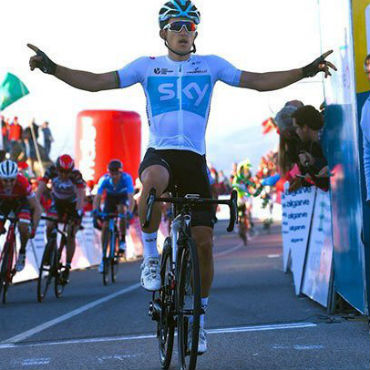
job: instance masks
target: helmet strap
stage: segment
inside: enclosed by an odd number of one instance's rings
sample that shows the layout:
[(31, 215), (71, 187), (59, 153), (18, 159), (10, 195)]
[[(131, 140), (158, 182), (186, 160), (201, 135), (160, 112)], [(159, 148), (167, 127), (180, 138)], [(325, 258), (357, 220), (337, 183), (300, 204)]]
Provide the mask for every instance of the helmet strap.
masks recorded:
[(179, 56), (184, 56), (188, 55), (192, 53), (196, 53), (196, 47), (194, 41), (193, 44), (193, 49), (188, 52), (184, 53), (178, 52), (171, 48), (168, 43), (166, 39), (165, 40), (165, 45), (170, 51)]

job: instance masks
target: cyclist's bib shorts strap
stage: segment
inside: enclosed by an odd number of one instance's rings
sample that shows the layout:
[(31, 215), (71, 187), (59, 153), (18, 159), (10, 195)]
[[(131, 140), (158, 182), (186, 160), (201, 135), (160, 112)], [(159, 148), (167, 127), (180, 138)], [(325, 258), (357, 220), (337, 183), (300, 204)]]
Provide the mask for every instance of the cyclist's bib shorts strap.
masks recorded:
[(19, 220), (20, 222), (27, 223), (31, 223), (31, 218), (32, 214), (31, 209), (27, 200), (27, 198), (17, 198), (19, 199), (3, 200), (0, 204), (0, 220), (5, 218), (11, 211), (15, 211), (15, 215)]
[[(144, 170), (149, 167), (155, 165), (160, 165), (166, 168), (170, 175), (170, 182), (166, 191), (170, 191), (175, 194), (174, 184), (178, 185), (178, 195), (183, 196), (187, 194), (198, 194), (202, 197), (207, 198), (211, 198), (211, 193), (207, 170), (206, 157), (191, 151), (175, 150), (157, 150), (149, 147), (139, 168), (139, 174), (140, 178)], [(214, 207), (208, 205), (193, 208), (192, 219), (192, 226), (206, 226), (214, 228)]]
[(128, 200), (127, 192), (123, 194), (107, 194), (104, 204), (103, 212), (106, 213), (113, 213), (117, 212), (117, 207), (118, 205), (122, 205), (127, 206)]

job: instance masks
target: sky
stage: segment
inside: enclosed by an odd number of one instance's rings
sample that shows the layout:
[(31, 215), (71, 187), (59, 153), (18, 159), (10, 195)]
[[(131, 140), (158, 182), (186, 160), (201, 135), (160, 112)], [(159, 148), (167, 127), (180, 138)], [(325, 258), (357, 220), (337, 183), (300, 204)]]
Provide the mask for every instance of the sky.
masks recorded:
[[(131, 1), (123, 0), (65, 0), (57, 7), (44, 0), (13, 0), (2, 3), (2, 29), (7, 31), (0, 41), (0, 80), (8, 72), (14, 73), (23, 81), (31, 93), (2, 112), (7, 117), (18, 116), (25, 127), (34, 117), (38, 123), (48, 120), (56, 141), (51, 153), (53, 158), (65, 152), (73, 155), (75, 124), (78, 112), (87, 109), (110, 109), (136, 111), (141, 115), (143, 131), (142, 156), (145, 150), (148, 136), (144, 94), (140, 85), (124, 89), (92, 93), (73, 88), (38, 70), (31, 72), (28, 67), (28, 61), (33, 52), (25, 46), (28, 42), (36, 45), (57, 63), (72, 68), (99, 73), (117, 70), (138, 57), (163, 55), (168, 52), (159, 36), (158, 12), (164, 0), (152, 0)], [(320, 55), (319, 17), (317, 0), (235, 0), (231, 1), (195, 0), (202, 15), (202, 19), (196, 44), (199, 54), (216, 54), (226, 59), (240, 69), (255, 72), (286, 70), (304, 66)], [(262, 135), (261, 123), (267, 118), (276, 114), (286, 101), (300, 98), (304, 103), (319, 106), (323, 100), (323, 90), (321, 77), (316, 77), (277, 91), (264, 93), (227, 86), (221, 82), (217, 83), (214, 91), (206, 138), (208, 160), (218, 168), (230, 172), (232, 162), (250, 158), (254, 164), (269, 150), (276, 147), (278, 139), (276, 134)]]

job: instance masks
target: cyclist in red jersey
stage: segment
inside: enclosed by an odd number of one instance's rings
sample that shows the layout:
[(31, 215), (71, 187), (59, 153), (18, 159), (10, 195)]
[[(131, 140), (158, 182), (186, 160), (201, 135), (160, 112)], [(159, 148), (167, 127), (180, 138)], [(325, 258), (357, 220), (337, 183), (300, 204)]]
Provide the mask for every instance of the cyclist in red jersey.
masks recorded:
[(8, 214), (13, 211), (19, 219), (18, 228), (20, 235), (21, 246), (18, 259), (16, 263), (16, 272), (23, 270), (25, 263), (26, 247), (28, 240), (33, 238), (41, 216), (41, 207), (28, 181), (23, 175), (18, 172), (18, 167), (16, 163), (10, 160), (6, 160), (0, 163), (0, 234), (5, 233), (4, 223)]
[[(52, 194), (52, 203), (47, 213), (49, 217), (57, 219), (62, 219), (66, 218), (66, 220), (73, 219), (75, 220), (71, 228), (69, 226), (67, 231), (68, 235), (67, 242), (67, 261), (63, 277), (66, 283), (68, 282), (69, 272), (74, 254), (75, 250), (75, 236), (79, 228), (82, 219), (83, 211), (83, 205), (85, 193), (85, 183), (79, 170), (74, 168), (74, 162), (70, 155), (65, 154), (57, 158), (56, 164), (49, 167), (40, 182), (37, 194), (38, 200), (46, 189), (47, 184), (51, 181), (52, 187), (51, 196)], [(47, 221), (47, 235), (48, 239), (55, 230), (55, 223), (51, 221)]]

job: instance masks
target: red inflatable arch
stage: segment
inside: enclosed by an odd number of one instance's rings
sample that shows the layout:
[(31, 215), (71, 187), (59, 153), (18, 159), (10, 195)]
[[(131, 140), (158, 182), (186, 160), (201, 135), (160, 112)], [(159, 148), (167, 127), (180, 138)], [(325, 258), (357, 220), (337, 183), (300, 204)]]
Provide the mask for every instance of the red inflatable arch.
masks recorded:
[(141, 122), (139, 114), (135, 112), (104, 110), (87, 110), (79, 113), (77, 119), (75, 146), (75, 156), (76, 166), (81, 172), (85, 181), (92, 180), (97, 181), (106, 171), (108, 162), (112, 159), (120, 159), (124, 165), (124, 171), (129, 173), (132, 177), (134, 182), (138, 175), (138, 171), (141, 155)]

